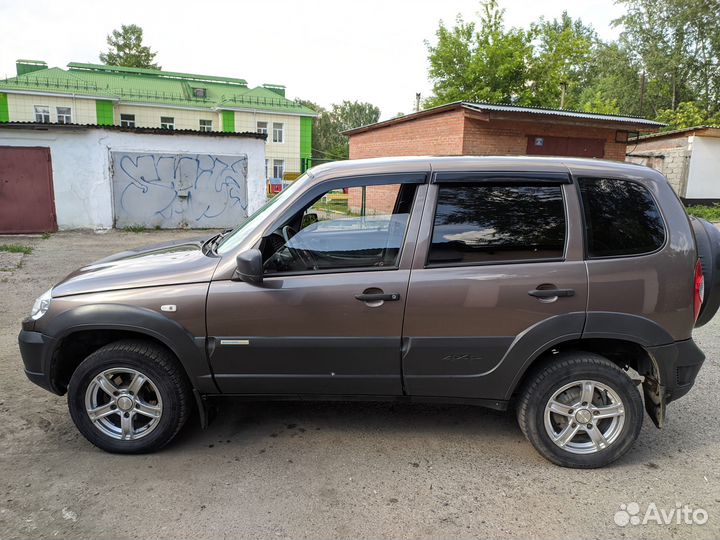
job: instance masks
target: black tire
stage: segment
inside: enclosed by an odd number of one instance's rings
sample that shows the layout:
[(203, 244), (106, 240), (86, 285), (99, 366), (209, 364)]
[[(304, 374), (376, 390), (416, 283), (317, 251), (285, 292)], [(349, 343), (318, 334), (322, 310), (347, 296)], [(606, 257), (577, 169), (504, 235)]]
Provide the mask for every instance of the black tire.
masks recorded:
[[(585, 469), (602, 467), (618, 459), (630, 449), (640, 433), (644, 416), (642, 399), (637, 387), (623, 370), (603, 356), (587, 352), (561, 353), (549, 363), (530, 375), (522, 391), (517, 408), (517, 418), (521, 429), (526, 437), (543, 457), (560, 466)], [(620, 399), (624, 408), (623, 422), (618, 428), (619, 420), (615, 423), (614, 437), (606, 447), (596, 446), (587, 453), (575, 453), (555, 443), (546, 427), (546, 406), (559, 390), (578, 381), (586, 380), (599, 383), (614, 392)], [(593, 444), (589, 435), (591, 429), (606, 429), (601, 427), (613, 423), (613, 419), (594, 420), (587, 424), (580, 424), (582, 431), (569, 440), (569, 444), (579, 446)], [(548, 413), (551, 424), (558, 419), (574, 426), (578, 423), (573, 415), (564, 416)], [(576, 415), (585, 407), (577, 404)], [(596, 399), (601, 399), (604, 394), (598, 393)], [(608, 391), (603, 396), (608, 400)], [(584, 425), (590, 426), (586, 431)]]
[(705, 292), (702, 305), (695, 326), (699, 327), (704, 325), (712, 319), (720, 307), (720, 230), (714, 225), (702, 219), (692, 217), (691, 222), (694, 230), (698, 254), (702, 267), (705, 285)]
[[(99, 448), (112, 453), (135, 454), (152, 452), (161, 448), (173, 439), (185, 423), (191, 412), (191, 387), (177, 359), (166, 349), (153, 343), (137, 340), (123, 340), (106, 345), (89, 355), (72, 374), (68, 389), (68, 405), (70, 414), (76, 426), (86, 439)], [(142, 392), (150, 392), (151, 397), (159, 393), (159, 398), (151, 403), (158, 406), (161, 412), (156, 420), (148, 419), (135, 411), (136, 403), (125, 415), (134, 426), (145, 421), (148, 426), (153, 421), (151, 430), (135, 439), (123, 440), (115, 438), (91, 419), (86, 408), (86, 401), (94, 389), (87, 390), (91, 383), (99, 387), (99, 376), (109, 370), (129, 370), (143, 374), (152, 386), (144, 386)], [(97, 390), (96, 394), (106, 401), (115, 412), (108, 414), (109, 421), (121, 424), (121, 411), (113, 402), (108, 393)], [(121, 403), (127, 405), (127, 400)]]

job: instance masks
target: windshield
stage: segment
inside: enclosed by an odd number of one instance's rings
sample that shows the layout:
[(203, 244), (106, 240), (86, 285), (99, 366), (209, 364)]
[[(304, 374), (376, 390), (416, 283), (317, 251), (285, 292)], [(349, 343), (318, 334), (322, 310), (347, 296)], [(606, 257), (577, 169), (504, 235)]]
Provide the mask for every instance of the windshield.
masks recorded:
[(221, 242), (217, 245), (217, 253), (222, 254), (232, 250), (247, 238), (254, 230), (256, 225), (261, 222), (274, 211), (274, 207), (282, 201), (287, 199), (300, 189), (308, 177), (307, 175), (303, 175), (280, 193), (269, 200), (236, 228), (222, 238)]

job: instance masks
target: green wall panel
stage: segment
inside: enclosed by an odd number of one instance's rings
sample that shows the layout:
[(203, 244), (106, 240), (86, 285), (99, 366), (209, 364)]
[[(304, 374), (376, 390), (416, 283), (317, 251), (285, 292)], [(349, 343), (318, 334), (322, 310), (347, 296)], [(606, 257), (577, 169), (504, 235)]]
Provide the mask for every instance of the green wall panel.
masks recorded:
[(223, 126), (222, 127), (224, 132), (235, 132), (235, 115), (234, 111), (222, 111), (222, 122)]
[(114, 113), (113, 102), (108, 100), (96, 100), (96, 115), (97, 117), (96, 121), (98, 125), (114, 125)]
[(9, 122), (9, 110), (7, 94), (0, 93), (0, 122)]
[(300, 118), (300, 154), (302, 166), (300, 171), (304, 172), (308, 168), (312, 166), (311, 160), (312, 156), (312, 132), (313, 118), (304, 116)]

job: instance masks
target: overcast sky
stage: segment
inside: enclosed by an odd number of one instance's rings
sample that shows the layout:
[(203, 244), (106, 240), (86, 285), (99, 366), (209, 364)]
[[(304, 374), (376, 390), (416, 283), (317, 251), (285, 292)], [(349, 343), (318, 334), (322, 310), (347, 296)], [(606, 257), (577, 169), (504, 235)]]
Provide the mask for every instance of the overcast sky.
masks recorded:
[[(347, 100), (369, 101), (381, 107), (382, 119), (413, 110), (415, 92), (428, 96), (432, 88), (427, 79), (427, 52), (424, 40), (433, 40), (440, 19), (451, 24), (459, 12), (468, 19), (474, 19), (479, 8), (479, 0), (304, 0), (226, 1), (201, 0), (189, 1), (125, 0), (113, 2), (74, 0), (0, 0), (0, 77), (15, 75), (15, 60), (19, 58), (45, 60), (50, 66), (63, 67), (70, 61), (99, 62), (98, 53), (106, 48), (106, 35), (122, 24), (138, 23), (145, 31), (145, 42), (158, 52), (156, 60), (165, 70), (244, 78), (253, 86), (268, 82), (287, 85), (287, 96), (309, 99), (324, 106)], [(526, 26), (541, 16), (556, 18), (565, 8), (573, 16), (593, 25), (603, 39), (614, 39), (618, 33), (609, 23), (623, 12), (612, 0), (544, 0), (540, 1), (499, 0), (506, 11), (506, 23), (510, 26)]]

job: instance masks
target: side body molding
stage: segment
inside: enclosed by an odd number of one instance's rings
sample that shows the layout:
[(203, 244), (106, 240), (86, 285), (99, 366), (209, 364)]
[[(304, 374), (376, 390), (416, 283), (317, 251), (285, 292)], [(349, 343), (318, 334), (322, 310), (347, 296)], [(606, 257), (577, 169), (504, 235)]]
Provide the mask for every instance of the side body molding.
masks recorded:
[(205, 337), (196, 337), (191, 334), (177, 322), (157, 312), (143, 307), (114, 304), (95, 304), (80, 306), (63, 312), (54, 317), (44, 332), (59, 341), (63, 338), (78, 331), (99, 329), (129, 331), (140, 333), (156, 339), (164, 344), (175, 353), (183, 366), (194, 388), (202, 394), (211, 394), (218, 393), (205, 351)]

